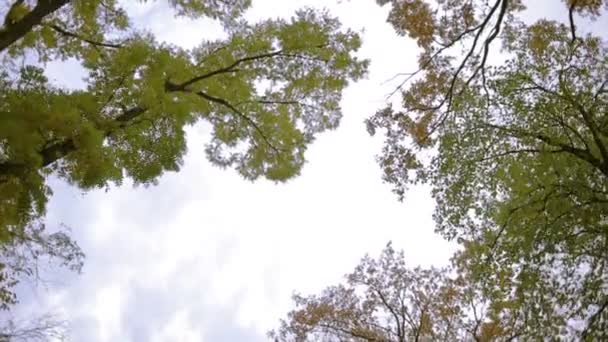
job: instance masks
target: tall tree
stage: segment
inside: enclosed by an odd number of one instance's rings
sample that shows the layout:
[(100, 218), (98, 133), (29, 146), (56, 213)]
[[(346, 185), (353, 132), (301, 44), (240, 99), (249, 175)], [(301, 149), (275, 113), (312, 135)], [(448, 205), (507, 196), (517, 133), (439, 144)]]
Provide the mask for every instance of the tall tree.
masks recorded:
[[(379, 159), (386, 181), (393, 183), (398, 194), (403, 196), (408, 186), (418, 182), (431, 183), (437, 205), (435, 216), (438, 231), (451, 240), (455, 238), (466, 245), (469, 266), (479, 280), (490, 279), (497, 274), (510, 274), (515, 288), (519, 291), (530, 327), (545, 327), (551, 336), (563, 335), (567, 338), (604, 339), (608, 330), (608, 280), (605, 271), (608, 261), (608, 47), (604, 37), (580, 31), (578, 21), (598, 18), (608, 6), (606, 1), (563, 1), (563, 10), (569, 19), (563, 22), (542, 19), (526, 24), (519, 17), (525, 2), (513, 0), (469, 1), (380, 0), (379, 5), (391, 4), (388, 20), (398, 33), (414, 38), (421, 49), (417, 71), (404, 75), (404, 83), (395, 91), (402, 96), (402, 109), (388, 107), (377, 112), (368, 122), (370, 133), (382, 128), (386, 134), (386, 143)], [(498, 43), (502, 49), (502, 55), (496, 55)]]
[(520, 316), (508, 314), (516, 311), (489, 305), (489, 298), (467, 281), (463, 275), (455, 274), (448, 269), (407, 267), (403, 252), (396, 252), (389, 243), (378, 258), (364, 257), (354, 271), (346, 276), (346, 284), (328, 287), (321, 294), (306, 297), (298, 295), (294, 296), (296, 307), (280, 325), (278, 329), (269, 333), (269, 337), (281, 342), (294, 341), (300, 342), (311, 341), (393, 342), (426, 341), (508, 341), (520, 336)]
[[(179, 171), (186, 148), (184, 128), (202, 120), (212, 125), (212, 135), (206, 150), (208, 158), (216, 165), (235, 168), (245, 178), (252, 180), (263, 177), (276, 181), (284, 181), (299, 174), (305, 160), (304, 151), (319, 133), (337, 127), (341, 116), (340, 105), (341, 92), (348, 83), (364, 75), (368, 63), (353, 56), (361, 43), (355, 32), (341, 28), (340, 23), (326, 12), (303, 8), (287, 20), (278, 19), (249, 24), (241, 17), (250, 4), (250, 0), (168, 1), (175, 15), (193, 18), (211, 18), (222, 22), (229, 36), (222, 40), (201, 40), (200, 46), (188, 50), (166, 43), (159, 43), (151, 33), (133, 28), (127, 12), (114, 0), (71, 1), (65, 0), (16, 0), (4, 9), (5, 19), (0, 31), (0, 211), (0, 243), (10, 245), (43, 216), (51, 190), (45, 180), (51, 174), (83, 189), (103, 187), (130, 179), (136, 184), (153, 184), (165, 171)], [(48, 80), (44, 72), (45, 63), (68, 59), (79, 61), (86, 75), (86, 86), (81, 89), (68, 89)]]

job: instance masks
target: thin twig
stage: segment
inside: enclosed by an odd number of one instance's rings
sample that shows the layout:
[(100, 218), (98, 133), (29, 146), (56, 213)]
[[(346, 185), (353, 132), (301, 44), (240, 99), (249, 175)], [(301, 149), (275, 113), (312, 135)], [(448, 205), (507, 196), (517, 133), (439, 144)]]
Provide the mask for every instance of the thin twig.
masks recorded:
[(69, 31), (57, 25), (53, 24), (48, 24), (44, 26), (49, 27), (58, 32), (64, 35), (81, 40), (91, 45), (96, 46), (109, 48), (118, 49), (124, 47), (120, 44), (117, 44), (102, 42), (95, 41), (87, 38), (75, 33)]

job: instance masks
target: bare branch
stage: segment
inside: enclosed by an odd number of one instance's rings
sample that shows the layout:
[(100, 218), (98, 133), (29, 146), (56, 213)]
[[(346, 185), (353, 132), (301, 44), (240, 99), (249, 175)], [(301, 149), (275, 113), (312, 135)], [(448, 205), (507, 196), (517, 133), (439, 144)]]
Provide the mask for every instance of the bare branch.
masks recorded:
[(404, 85), (408, 82), (419, 73), (427, 69), (430, 65), (440, 54), (460, 41), (466, 36), (478, 30), (483, 29), (483, 23), (476, 26), (468, 29), (464, 31), (460, 34), (457, 37), (447, 44), (439, 44), (443, 47), (439, 49), (422, 64), (419, 69), (411, 73), (404, 73), (398, 74), (385, 82), (388, 82), (396, 77), (401, 76), (407, 76), (387, 97), (387, 99), (391, 97), (398, 91), (402, 89)]

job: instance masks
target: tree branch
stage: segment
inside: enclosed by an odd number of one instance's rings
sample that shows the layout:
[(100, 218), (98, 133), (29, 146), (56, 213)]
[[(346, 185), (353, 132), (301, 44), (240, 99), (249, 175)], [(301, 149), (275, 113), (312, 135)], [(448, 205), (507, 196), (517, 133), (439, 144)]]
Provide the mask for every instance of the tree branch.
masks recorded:
[(589, 318), (589, 322), (582, 335), (584, 341), (585, 340), (586, 340), (590, 333), (593, 325), (595, 322), (600, 316), (607, 307), (608, 309), (608, 299), (607, 297), (595, 313)]
[(231, 64), (227, 66), (201, 75), (179, 84), (175, 85), (176, 88), (183, 89), (195, 83), (200, 81), (214, 76), (220, 74), (232, 72), (236, 72), (235, 68), (242, 63), (261, 59), (270, 58), (282, 54), (284, 50), (279, 50), (271, 52), (252, 56), (248, 56), (243, 58), (238, 59)]
[(545, 151), (540, 149), (532, 148), (526, 148), (522, 149), (517, 149), (504, 151), (499, 153), (482, 158), (477, 160), (477, 162), (482, 162), (502, 157), (513, 154), (528, 153), (540, 153), (544, 152), (555, 153), (564, 152), (561, 150), (553, 150)]
[[(303, 58), (303, 55), (294, 54), (286, 53), (286, 51), (281, 49), (282, 50), (278, 50), (266, 53), (250, 56), (243, 57), (238, 59), (231, 64), (227, 66), (201, 75), (179, 84), (175, 85), (176, 88), (184, 89), (189, 86), (195, 83), (200, 81), (214, 76), (220, 74), (229, 73), (239, 71), (234, 68), (243, 63), (264, 59), (271, 58), (278, 56), (295, 57)], [(325, 45), (315, 45), (308, 48), (321, 48)]]
[(603, 164), (602, 168), (605, 173), (608, 173), (608, 150), (599, 135), (600, 135), (599, 129), (593, 119), (591, 115), (582, 104), (574, 99), (568, 87), (566, 82), (563, 78), (564, 70), (560, 70), (559, 75), (559, 80), (560, 88), (563, 93), (562, 97), (570, 104), (579, 111), (583, 119), (583, 121), (591, 133), (593, 140), (597, 147), (603, 160)]
[[(273, 145), (268, 137), (256, 122), (225, 99), (211, 95), (202, 91), (194, 92), (186, 88), (190, 85), (201, 80), (220, 74), (233, 71), (239, 64), (250, 61), (281, 56), (296, 58), (301, 58), (303, 55), (285, 53), (282, 49), (268, 53), (251, 56), (239, 59), (230, 65), (191, 79), (180, 84), (176, 84), (169, 81), (165, 81), (165, 92), (188, 92), (193, 93), (209, 101), (220, 105), (227, 108), (233, 113), (244, 120), (259, 134), (261, 138), (275, 153), (280, 154), (280, 149)], [(77, 147), (73, 138), (69, 138), (62, 141), (48, 143), (38, 152), (42, 159), (41, 168), (46, 167), (77, 149)], [(116, 128), (123, 128), (134, 119), (147, 111), (147, 108), (137, 106), (124, 111), (112, 121), (117, 125), (105, 132), (105, 136), (109, 137), (115, 132)], [(6, 161), (0, 163), (0, 176), (19, 175), (26, 171), (27, 165)], [(84, 38), (76, 34), (64, 30), (58, 26), (52, 25), (51, 27), (61, 33), (70, 36), (83, 40), (90, 44), (114, 48), (118, 48), (121, 46), (112, 44), (95, 42)], [(62, 2), (57, 0), (41, 0), (37, 8), (45, 4), (57, 4)], [(269, 101), (261, 100), (260, 103), (269, 103), (296, 104), (296, 101)], [(6, 181), (9, 178), (1, 177), (0, 182)], [(102, 107), (102, 109), (108, 104), (108, 100)], [(0, 42), (2, 41), (0, 33)]]
[(520, 129), (510, 128), (489, 123), (485, 123), (485, 126), (505, 132), (516, 138), (527, 137), (534, 138), (543, 142), (551, 146), (560, 148), (565, 152), (569, 153), (578, 158), (592, 165), (605, 175), (608, 176), (608, 168), (597, 158), (591, 154), (589, 150), (582, 149), (555, 141), (551, 138), (541, 133), (533, 133)]
[(205, 99), (210, 101), (221, 105), (231, 110), (235, 114), (243, 119), (254, 128), (257, 133), (261, 136), (263, 140), (275, 153), (280, 154), (279, 149), (272, 144), (269, 139), (264, 132), (255, 121), (248, 116), (243, 113), (235, 107), (229, 102), (222, 98), (212, 96), (202, 91), (194, 93)]
[[(44, 168), (61, 159), (77, 149), (74, 138), (69, 138), (64, 140), (48, 144), (38, 152), (42, 160), (40, 168)], [(144, 113), (148, 109), (141, 107), (135, 107), (125, 111), (113, 120), (118, 124), (118, 128), (124, 128), (130, 121)], [(25, 164), (6, 162), (2, 162), (0, 165), (0, 176), (9, 176), (7, 175), (17, 176), (28, 170)], [(105, 136), (108, 137), (116, 130), (111, 129), (105, 132)], [(0, 183), (7, 181), (6, 177), (0, 178)]]
[(482, 24), (482, 27), (475, 37), (472, 45), (468, 53), (462, 61), (453, 77), (447, 94), (448, 106), (444, 114), (437, 124), (433, 125), (427, 136), (432, 135), (434, 131), (444, 123), (450, 112), (452, 105), (454, 96), (455, 84), (459, 74), (464, 68), (467, 62), (471, 57), (477, 45), (479, 39), (489, 21), (500, 5), (500, 9), (496, 23), (491, 32), (484, 42), (484, 53), (481, 62), (475, 70), (466, 81), (458, 95), (460, 95), (478, 74), (480, 70), (485, 73), (485, 66), (489, 52), (489, 48), (492, 41), (496, 38), (500, 31), (501, 24), (507, 9), (509, 0), (497, 0)]
[[(451, 111), (454, 97), (461, 95), (473, 80), (480, 72), (485, 73), (485, 63), (486, 65), (490, 45), (496, 38), (500, 31), (501, 25), (508, 8), (509, 0), (496, 0), (489, 12), (481, 24), (477, 26), (478, 30), (473, 39), (471, 46), (452, 76), (448, 89), (444, 97), (437, 106), (431, 108), (431, 110), (437, 110), (447, 103), (447, 108), (439, 117), (435, 123), (430, 126), (430, 128), (421, 141), (425, 141), (442, 126), (449, 116)], [(489, 35), (484, 41), (484, 47), (482, 59), (471, 75), (466, 80), (458, 93), (455, 93), (456, 89), (456, 84), (462, 71), (465, 69), (467, 63), (473, 56), (483, 33), (486, 27), (498, 9), (498, 17)], [(483, 74), (485, 88), (485, 74), (484, 75)]]
[(123, 47), (121, 44), (117, 44), (102, 42), (95, 41), (84, 37), (80, 35), (66, 30), (57, 25), (53, 24), (46, 24), (45, 26), (49, 27), (58, 32), (66, 36), (78, 39), (87, 43), (94, 46), (104, 47), (117, 49)]
[(396, 321), (397, 329), (397, 333), (399, 341), (404, 341), (404, 332), (403, 332), (401, 327), (402, 325), (400, 321), (399, 317), (394, 309), (388, 302), (381, 291), (374, 286), (370, 286), (379, 297), (382, 303), (389, 311), (392, 315)]
[(56, 11), (69, 2), (71, 0), (39, 0), (34, 8), (22, 18), (15, 22), (9, 24), (5, 24), (3, 28), (0, 31), (0, 52), (5, 50), (12, 44), (24, 36), (34, 28), (35, 26), (40, 25), (41, 21), (48, 15)]
[(423, 71), (442, 53), (449, 48), (450, 48), (466, 36), (478, 30), (483, 28), (484, 23), (481, 24), (476, 26), (468, 29), (464, 31), (460, 34), (448, 44), (439, 44), (443, 46), (430, 56), (416, 71), (409, 73), (403, 73), (395, 75), (395, 76), (387, 81), (390, 81), (396, 77), (401, 76), (408, 76), (386, 97), (389, 98), (395, 94), (398, 91), (403, 88), (403, 86), (419, 73)]
[(350, 337), (358, 338), (363, 340), (367, 342), (380, 342), (380, 341), (373, 337), (366, 336), (362, 334), (357, 333), (354, 329), (348, 329), (321, 323), (322, 324), (319, 324), (320, 327), (331, 331), (332, 330), (341, 333)]
[(576, 41), (577, 38), (576, 33), (576, 27), (574, 21), (574, 9), (577, 3), (577, 0), (572, 0), (572, 1), (569, 7), (569, 20), (572, 42)]

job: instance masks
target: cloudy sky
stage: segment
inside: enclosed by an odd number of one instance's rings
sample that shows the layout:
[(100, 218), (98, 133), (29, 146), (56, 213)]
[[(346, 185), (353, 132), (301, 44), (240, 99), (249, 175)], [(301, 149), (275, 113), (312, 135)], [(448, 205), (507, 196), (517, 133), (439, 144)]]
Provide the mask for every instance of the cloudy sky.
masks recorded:
[[(191, 127), (188, 137), (189, 150), (182, 172), (166, 174), (154, 188), (134, 188), (127, 184), (119, 188), (85, 193), (59, 182), (54, 183), (55, 194), (49, 208), (48, 222), (50, 226), (62, 223), (72, 227), (74, 236), (87, 254), (84, 272), (30, 292), (20, 307), (20, 313), (50, 311), (61, 314), (70, 321), (72, 338), (78, 341), (266, 341), (265, 335), (292, 306), (290, 297), (294, 290), (308, 295), (340, 280), (342, 275), (350, 271), (365, 253), (377, 254), (389, 240), (404, 251), (410, 265), (443, 265), (455, 248), (433, 233), (432, 213), (433, 205), (427, 189), (419, 188), (411, 190), (402, 204), (383, 182), (374, 157), (380, 150), (380, 140), (368, 136), (362, 121), (382, 106), (393, 85), (384, 82), (396, 73), (413, 70), (416, 65), (416, 44), (396, 36), (385, 22), (386, 11), (370, 0), (335, 1), (309, 0), (254, 0), (254, 6), (247, 16), (254, 21), (270, 16), (288, 16), (302, 6), (327, 7), (348, 27), (363, 31), (363, 45), (359, 56), (372, 59), (369, 78), (348, 87), (343, 102), (344, 119), (339, 129), (322, 135), (307, 152), (308, 163), (299, 178), (280, 185), (262, 181), (254, 183), (242, 180), (235, 172), (212, 167), (205, 159), (203, 148), (208, 136), (204, 125)], [(221, 30), (211, 23), (174, 20), (160, 2), (128, 7), (138, 25), (150, 29), (161, 39), (188, 47), (198, 44), (202, 39), (221, 36)], [(52, 78), (71, 87), (81, 83), (79, 72), (65, 73), (64, 66), (52, 65), (47, 72)]]

